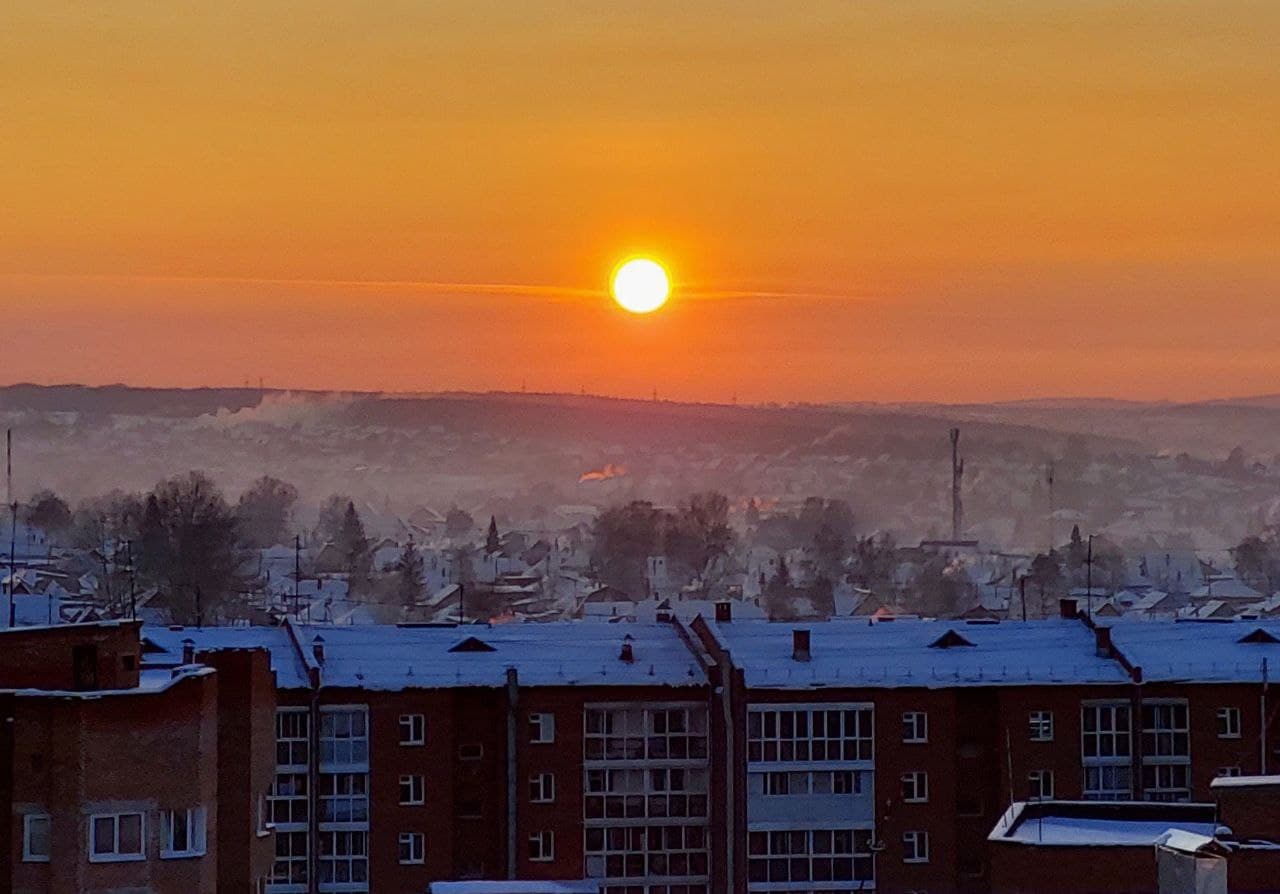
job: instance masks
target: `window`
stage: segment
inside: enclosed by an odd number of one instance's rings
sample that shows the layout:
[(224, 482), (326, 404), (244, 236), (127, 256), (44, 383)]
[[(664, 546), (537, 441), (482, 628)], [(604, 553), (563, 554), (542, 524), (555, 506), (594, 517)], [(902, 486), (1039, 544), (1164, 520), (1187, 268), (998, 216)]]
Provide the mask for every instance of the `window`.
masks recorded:
[(908, 831), (903, 834), (904, 863), (927, 863), (929, 859), (929, 840), (927, 831)]
[(641, 704), (588, 705), (583, 712), (584, 876), (600, 880), (602, 890), (632, 894), (706, 894), (709, 871), (707, 710), (700, 704)]
[(926, 771), (912, 771), (901, 775), (903, 801), (907, 803), (926, 803), (928, 799), (928, 779)]
[(399, 717), (400, 745), (405, 746), (419, 746), (425, 744), (425, 717), (421, 714), (406, 714)]
[(799, 888), (830, 889), (834, 881), (839, 889), (861, 889), (874, 880), (874, 862), (871, 831), (863, 829), (814, 829), (810, 830), (750, 831), (748, 837), (748, 876), (750, 885), (790, 890)]
[(336, 824), (364, 823), (368, 821), (369, 812), (368, 801), (368, 775), (360, 773), (327, 773), (321, 775), (318, 782), (320, 818), (321, 823)]
[(784, 795), (860, 795), (863, 790), (863, 772), (847, 770), (831, 771), (790, 771), (759, 773), (751, 773), (748, 777), (748, 789), (750, 794), (771, 796)]
[(277, 766), (282, 768), (286, 767), (297, 768), (303, 772), (307, 769), (309, 749), (309, 715), (306, 709), (283, 708), (276, 711), (276, 718)]
[(421, 805), (425, 803), (424, 782), (422, 775), (400, 775), (399, 780), (399, 804), (404, 805)]
[(144, 815), (140, 811), (114, 814), (98, 814), (90, 817), (89, 828), (89, 858), (91, 862), (136, 861), (145, 859), (145, 832)]
[(529, 861), (534, 862), (549, 862), (554, 860), (554, 831), (540, 831), (529, 836)]
[(1217, 710), (1217, 734), (1219, 738), (1230, 739), (1237, 739), (1241, 737), (1241, 713), (1238, 707), (1222, 707)]
[(160, 813), (160, 857), (166, 859), (201, 856), (206, 853), (206, 813), (203, 807), (180, 810), (165, 810)]
[(319, 890), (323, 892), (356, 891), (368, 891), (368, 831), (335, 831), (319, 832)]
[(928, 739), (928, 733), (927, 714), (923, 712), (908, 712), (903, 714), (903, 743), (926, 743)]
[(368, 741), (367, 710), (363, 707), (343, 708), (336, 707), (329, 708), (321, 708), (320, 762), (322, 771), (352, 769), (368, 770)]
[(536, 744), (546, 744), (555, 742), (555, 718), (553, 714), (541, 713), (534, 713), (529, 716), (530, 736), (530, 742)]
[(756, 763), (803, 762), (870, 762), (873, 758), (873, 711), (870, 707), (848, 708), (814, 708), (768, 708), (749, 711), (748, 719), (748, 762)]
[(553, 773), (541, 773), (530, 777), (530, 802), (535, 803), (552, 803), (555, 799), (555, 779)]
[(398, 840), (399, 856), (399, 864), (404, 865), (420, 865), (425, 863), (425, 841), (423, 833), (413, 832), (401, 832)]
[(460, 760), (469, 761), (482, 760), (484, 753), (483, 745), (479, 744), (468, 744), (466, 745), (460, 745), (458, 749), (458, 755)]
[(1223, 766), (1216, 769), (1215, 776), (1219, 778), (1223, 778), (1238, 777), (1242, 775), (1242, 770), (1240, 766)]
[(24, 862), (49, 862), (51, 849), (51, 818), (45, 814), (26, 814), (23, 818), (23, 847), (22, 858)]
[(1180, 700), (1150, 700), (1142, 703), (1142, 782), (1144, 799), (1150, 801), (1188, 801), (1190, 797), (1190, 744), (1188, 711), (1187, 702)]
[(1084, 772), (1083, 796), (1087, 800), (1127, 800), (1132, 796), (1130, 707), (1128, 703), (1099, 703), (1082, 704), (1082, 761)]
[(1054, 734), (1053, 711), (1045, 710), (1030, 711), (1029, 720), (1030, 741), (1039, 742), (1048, 742), (1053, 740)]
[(1029, 791), (1029, 797), (1033, 800), (1052, 800), (1054, 796), (1054, 774), (1052, 770), (1035, 770), (1028, 773)]

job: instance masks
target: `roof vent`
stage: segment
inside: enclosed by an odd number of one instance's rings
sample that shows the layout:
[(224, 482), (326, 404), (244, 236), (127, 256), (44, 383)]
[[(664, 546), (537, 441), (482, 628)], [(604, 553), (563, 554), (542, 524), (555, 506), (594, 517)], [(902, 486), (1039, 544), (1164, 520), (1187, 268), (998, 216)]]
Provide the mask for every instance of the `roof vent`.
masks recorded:
[(1243, 644), (1275, 644), (1280, 643), (1280, 639), (1270, 632), (1263, 628), (1259, 627), (1248, 634), (1240, 638), (1237, 642)]
[(323, 663), (325, 659), (324, 638), (317, 633), (312, 642), (312, 649), (315, 660), (319, 663)]
[(185, 638), (182, 642), (182, 665), (189, 665), (194, 663), (195, 643), (193, 639), (189, 638)]
[(811, 631), (804, 629), (793, 629), (793, 660), (806, 662), (811, 660)]
[(633, 663), (635, 659), (632, 638), (629, 634), (624, 637), (619, 656), (620, 660), (628, 664)]
[(929, 644), (929, 648), (933, 648), (946, 649), (956, 647), (974, 647), (973, 643), (953, 630), (948, 630), (947, 632)]
[(490, 652), (497, 651), (494, 647), (474, 636), (469, 636), (451, 647), (448, 651), (452, 653), (467, 653)]
[(720, 623), (731, 622), (732, 618), (732, 604), (726, 600), (724, 601), (719, 601), (715, 603), (715, 620)]
[(1078, 603), (1076, 599), (1070, 598), (1063, 598), (1059, 600), (1060, 615), (1061, 619), (1076, 620), (1078, 609)]

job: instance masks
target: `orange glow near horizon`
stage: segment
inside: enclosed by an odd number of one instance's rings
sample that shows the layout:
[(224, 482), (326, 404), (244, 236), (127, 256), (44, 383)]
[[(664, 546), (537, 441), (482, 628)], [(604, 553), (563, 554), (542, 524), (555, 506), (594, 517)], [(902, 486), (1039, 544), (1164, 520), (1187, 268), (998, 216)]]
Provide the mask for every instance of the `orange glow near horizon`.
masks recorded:
[[(391, 1), (366, 8), (328, 0), (299, 8), (274, 0), (244, 6), (11, 0), (0, 15), (0, 305), (0, 380), (196, 386), (201, 384), (415, 391), (529, 389), (711, 400), (973, 400), (1059, 395), (1189, 399), (1278, 390), (1280, 331), (1280, 119), (1271, 111), (1280, 92), (1280, 3), (1167, 1), (1118, 4), (963, 0), (942, 4), (818, 0), (790, 8), (761, 0), (592, 7), (556, 0), (437, 4)], [(601, 295), (618, 258), (643, 253), (678, 271), (678, 299), (642, 319), (621, 312)]]

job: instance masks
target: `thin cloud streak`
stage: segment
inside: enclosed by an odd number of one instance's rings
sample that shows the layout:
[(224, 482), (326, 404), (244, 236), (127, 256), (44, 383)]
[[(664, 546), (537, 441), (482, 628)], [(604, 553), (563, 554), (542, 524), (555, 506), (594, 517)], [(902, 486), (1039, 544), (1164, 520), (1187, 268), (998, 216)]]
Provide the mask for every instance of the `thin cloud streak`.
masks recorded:
[[(557, 299), (598, 298), (608, 293), (606, 287), (597, 289), (549, 284), (450, 282), (423, 280), (390, 280), (252, 277), (157, 274), (60, 274), (0, 273), (0, 279), (13, 280), (105, 282), (120, 283), (221, 283), (233, 285), (404, 290), (436, 295), (473, 295), (552, 298)], [(832, 292), (706, 288), (675, 283), (674, 289), (681, 298), (710, 301), (763, 299), (836, 300), (868, 300), (874, 296)]]

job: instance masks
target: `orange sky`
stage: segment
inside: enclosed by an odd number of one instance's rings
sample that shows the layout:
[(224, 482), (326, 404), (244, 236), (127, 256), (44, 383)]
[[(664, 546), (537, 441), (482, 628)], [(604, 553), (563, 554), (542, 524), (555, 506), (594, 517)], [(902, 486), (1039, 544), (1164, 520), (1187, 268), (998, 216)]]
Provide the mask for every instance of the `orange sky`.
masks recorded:
[[(521, 388), (721, 400), (980, 399), (1056, 394), (1186, 398), (1280, 390), (1280, 2), (749, 2), (715, 3), (441, 2), (192, 4), (7, 0), (0, 16), (0, 380), (223, 384), (415, 390)], [(641, 319), (615, 310), (602, 291), (615, 260), (640, 249), (669, 263), (677, 291), (665, 312)]]

